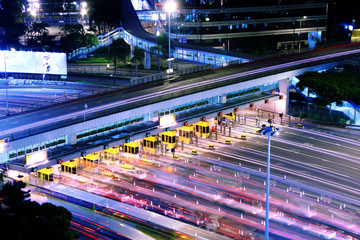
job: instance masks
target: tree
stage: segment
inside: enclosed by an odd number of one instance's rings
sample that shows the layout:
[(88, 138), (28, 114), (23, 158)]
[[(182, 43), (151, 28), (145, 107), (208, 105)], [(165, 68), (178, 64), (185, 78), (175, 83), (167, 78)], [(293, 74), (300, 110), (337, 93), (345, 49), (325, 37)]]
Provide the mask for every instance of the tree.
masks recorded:
[(4, 184), (0, 192), (1, 205), (0, 210), (0, 228), (2, 239), (25, 239), (30, 237), (28, 236), (36, 236), (36, 238), (40, 240), (44, 239), (61, 240), (69, 240), (78, 238), (79, 234), (71, 229), (70, 227), (72, 216), (69, 211), (62, 207), (58, 207), (50, 203), (44, 203), (41, 205), (36, 202), (28, 200), (30, 195), (28, 191), (21, 190), (26, 186), (25, 183), (14, 181), (13, 183), (9, 182)]
[[(83, 39), (83, 42), (84, 46), (88, 48), (88, 49), (95, 46), (99, 45), (99, 39), (97, 38), (98, 37), (92, 34), (88, 34), (88, 33), (83, 36), (84, 41)], [(89, 54), (89, 51), (88, 52)]]
[(130, 46), (122, 39), (113, 40), (111, 46), (109, 46), (109, 53), (110, 57), (113, 57), (114, 61), (114, 75), (116, 75), (116, 64), (117, 66), (116, 59), (117, 57), (123, 59), (124, 59), (124, 64), (126, 60), (126, 57), (130, 51)]
[(151, 47), (150, 50), (157, 53), (158, 57), (158, 70), (160, 74), (160, 54), (167, 55), (168, 55), (168, 43), (167, 38), (165, 34), (161, 34), (161, 35), (157, 37), (157, 42), (156, 46)]
[(250, 41), (249, 41), (247, 45), (247, 49), (249, 53), (257, 55), (262, 55), (266, 53), (267, 45), (263, 42), (257, 39), (254, 40)]
[(78, 48), (83, 47), (90, 47), (95, 46), (99, 44), (98, 38), (94, 35), (93, 34), (85, 33), (85, 31), (82, 24), (66, 24), (60, 28), (61, 32), (65, 35), (61, 37), (60, 42), (62, 47), (65, 52), (70, 52)]
[(135, 63), (136, 69), (136, 78), (138, 74), (137, 73), (137, 66), (138, 62), (141, 62), (144, 58), (144, 50), (136, 46), (135, 45), (133, 52), (133, 56), (132, 61), (136, 62)]
[(76, 5), (72, 4), (75, 2), (72, 0), (41, 0), (41, 9), (46, 13), (63, 12), (65, 11), (72, 12), (76, 11)]
[(314, 102), (320, 105), (326, 106), (334, 102), (338, 105), (342, 105), (343, 100), (350, 100), (355, 99), (359, 96), (360, 90), (359, 91), (360, 85), (359, 76), (349, 71), (345, 71), (340, 73), (334, 72), (324, 72), (320, 73), (314, 72), (309, 72), (300, 77), (300, 81), (296, 86), (302, 91), (307, 86), (309, 90), (308, 93), (312, 92), (318, 96), (314, 100)]
[(1, 0), (0, 3), (0, 45), (6, 46), (12, 44), (19, 44), (19, 37), (24, 34), (26, 30), (26, 26), (23, 22), (23, 15), (22, 11), (27, 8), (27, 0)]
[(84, 28), (82, 24), (66, 24), (60, 27), (60, 29), (61, 33), (69, 35), (72, 34), (77, 34), (84, 35), (85, 33), (85, 32)]
[(108, 0), (90, 0), (88, 3), (88, 10), (90, 22), (90, 25), (94, 24), (98, 26), (100, 33), (101, 26), (104, 25), (107, 29), (111, 29), (112, 27), (119, 26), (120, 24), (120, 18), (119, 14), (121, 11), (121, 5), (120, 1)]
[(307, 97), (307, 106), (309, 110), (309, 103), (310, 93), (315, 93), (315, 89), (318, 89), (320, 84), (321, 84), (321, 76), (316, 72), (307, 72), (300, 78), (300, 82), (297, 83), (297, 87), (298, 87), (300, 91), (304, 91), (305, 88), (308, 88)]
[(46, 23), (41, 23), (33, 22), (28, 28), (26, 33), (27, 37), (27, 46), (31, 48), (45, 48), (43, 47), (51, 48), (55, 48), (55, 42), (54, 40), (55, 36), (49, 36), (49, 32), (47, 28), (50, 26)]

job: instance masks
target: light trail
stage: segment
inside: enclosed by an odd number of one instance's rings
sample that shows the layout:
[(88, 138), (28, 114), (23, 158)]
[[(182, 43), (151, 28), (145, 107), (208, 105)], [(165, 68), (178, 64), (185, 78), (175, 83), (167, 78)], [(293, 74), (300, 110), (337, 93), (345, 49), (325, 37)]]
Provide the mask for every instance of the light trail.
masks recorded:
[(146, 100), (164, 95), (186, 90), (207, 85), (212, 83), (224, 81), (245, 76), (250, 75), (256, 74), (264, 72), (288, 67), (322, 60), (330, 58), (338, 57), (351, 54), (360, 53), (360, 49), (357, 49), (349, 51), (324, 55), (307, 59), (299, 60), (258, 69), (239, 73), (223, 77), (208, 80), (198, 83), (194, 83), (165, 90), (139, 96), (128, 99), (102, 105), (90, 108), (84, 111), (85, 110), (78, 111), (60, 116), (29, 124), (24, 125), (19, 127), (7, 129), (0, 132), (0, 135), (7, 135), (19, 131), (21, 131), (41, 126), (65, 120), (74, 118), (83, 117), (83, 113), (90, 114), (95, 113), (101, 111), (107, 110), (112, 108), (121, 106), (126, 104), (133, 103)]

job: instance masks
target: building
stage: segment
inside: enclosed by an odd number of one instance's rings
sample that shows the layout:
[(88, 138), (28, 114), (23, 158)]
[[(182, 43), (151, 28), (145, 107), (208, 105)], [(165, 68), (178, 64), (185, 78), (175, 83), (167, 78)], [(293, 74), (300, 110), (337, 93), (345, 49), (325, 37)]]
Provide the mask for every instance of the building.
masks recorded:
[(268, 49), (300, 49), (305, 46), (314, 47), (316, 43), (321, 41), (326, 37), (327, 15), (327, 3), (318, 3), (316, 4), (278, 5), (270, 6), (243, 7), (237, 8), (204, 8), (203, 6), (198, 8), (190, 8), (188, 7), (180, 8), (172, 15), (171, 24), (171, 33), (174, 33), (176, 39), (189, 43), (210, 46), (216, 46), (223, 47), (227, 50), (231, 50), (242, 49), (247, 46), (247, 42), (252, 41), (255, 39), (266, 44)]

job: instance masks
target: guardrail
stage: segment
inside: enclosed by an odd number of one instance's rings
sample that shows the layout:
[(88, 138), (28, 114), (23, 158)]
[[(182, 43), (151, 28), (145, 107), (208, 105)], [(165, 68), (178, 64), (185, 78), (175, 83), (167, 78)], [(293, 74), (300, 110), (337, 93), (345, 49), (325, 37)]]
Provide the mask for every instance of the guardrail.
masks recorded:
[[(102, 117), (120, 112), (129, 110), (151, 104), (157, 103), (163, 101), (170, 100), (174, 98), (181, 97), (192, 94), (238, 83), (254, 79), (291, 71), (312, 66), (341, 61), (350, 55), (356, 55), (360, 54), (360, 49), (356, 49), (348, 53), (342, 52), (342, 55), (336, 56), (330, 56), (331, 54), (310, 59), (305, 59), (269, 67), (263, 68), (264, 71), (256, 70), (240, 73), (229, 76), (222, 77), (207, 81), (189, 85), (175, 89), (171, 89), (160, 94), (158, 93), (154, 93), (147, 97), (142, 96), (138, 98), (140, 100), (134, 100), (128, 103), (123, 101), (117, 106), (112, 105), (107, 109), (93, 110), (93, 112), (89, 108), (86, 117), (87, 120)], [(82, 112), (75, 116), (72, 115), (71, 119), (61, 120), (45, 126), (35, 127), (22, 131), (1, 135), (1, 139), (8, 137), (11, 141), (52, 130), (73, 124), (83, 122), (83, 114)], [(311, 60), (313, 59), (319, 59), (317, 60)]]
[(196, 72), (209, 70), (213, 68), (212, 67), (210, 64), (204, 64), (206, 65), (202, 65), (188, 68), (174, 71), (172, 74), (162, 73), (155, 74), (142, 77), (137, 77), (130, 79), (130, 84), (131, 86), (135, 86), (141, 84), (157, 81), (169, 78), (170, 77), (181, 75), (188, 74)]
[(113, 40), (115, 40), (121, 37), (123, 37), (123, 29), (121, 28), (117, 28), (103, 35), (98, 35), (99, 43), (97, 46), (87, 47), (82, 47), (75, 50), (68, 55), (68, 59), (77, 58), (81, 57), (79, 56), (87, 55), (91, 52), (92, 52), (101, 47), (105, 47), (111, 44)]

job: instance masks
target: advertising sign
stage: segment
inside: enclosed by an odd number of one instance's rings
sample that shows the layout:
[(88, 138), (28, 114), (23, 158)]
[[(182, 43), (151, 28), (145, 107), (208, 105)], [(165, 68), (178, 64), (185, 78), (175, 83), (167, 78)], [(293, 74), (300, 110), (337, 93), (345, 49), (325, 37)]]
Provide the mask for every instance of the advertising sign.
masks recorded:
[(170, 115), (167, 115), (160, 117), (160, 127), (164, 127), (169, 126), (176, 123), (175, 116), (174, 114)]
[(0, 51), (0, 72), (19, 73), (49, 74), (60, 75), (67, 75), (67, 69), (66, 54), (64, 53), (37, 52), (22, 51)]
[(47, 152), (45, 151), (40, 151), (35, 153), (34, 153), (26, 156), (26, 165), (32, 165), (46, 160), (47, 158)]

